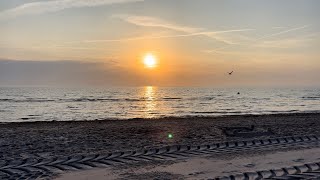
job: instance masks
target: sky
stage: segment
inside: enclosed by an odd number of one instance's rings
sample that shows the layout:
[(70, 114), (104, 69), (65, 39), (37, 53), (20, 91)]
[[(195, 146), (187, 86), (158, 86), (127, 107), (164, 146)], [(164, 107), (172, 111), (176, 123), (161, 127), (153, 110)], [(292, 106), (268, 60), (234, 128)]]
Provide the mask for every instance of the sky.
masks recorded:
[[(314, 0), (182, 0), (22, 0), (1, 0), (0, 5), (0, 86), (31, 86), (62, 85), (111, 86), (195, 86), (218, 87), (241, 86), (320, 86), (320, 48), (320, 8), (320, 1)], [(153, 68), (146, 68), (143, 64), (143, 57), (147, 54), (153, 54), (157, 60), (157, 66)], [(227, 74), (231, 71), (235, 72), (231, 75)]]

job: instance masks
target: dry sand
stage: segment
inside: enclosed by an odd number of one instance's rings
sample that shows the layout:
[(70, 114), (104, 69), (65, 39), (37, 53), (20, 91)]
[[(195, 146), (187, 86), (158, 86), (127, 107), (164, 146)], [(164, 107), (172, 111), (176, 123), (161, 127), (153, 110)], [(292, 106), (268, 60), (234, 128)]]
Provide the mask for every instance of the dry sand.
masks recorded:
[[(170, 118), (158, 119), (141, 119), (117, 121), (109, 121), (111, 120), (99, 121), (67, 122), (45, 122), (23, 123), (6, 123), (0, 124), (0, 163), (4, 161), (29, 158), (44, 158), (66, 156), (81, 154), (81, 155), (96, 154), (105, 154), (110, 152), (134, 150), (143, 148), (156, 147), (161, 147), (169, 145), (195, 145), (208, 144), (217, 142), (247, 139), (300, 135), (320, 134), (320, 114), (280, 114), (278, 115), (246, 116), (205, 117)], [(242, 137), (238, 136), (232, 137), (226, 135), (223, 129), (229, 127), (238, 127), (240, 126), (249, 127), (255, 125), (255, 130), (259, 133), (249, 135)], [(168, 133), (173, 133), (173, 139), (167, 138)], [(273, 134), (263, 133), (258, 132), (265, 132), (271, 130)]]
[[(0, 165), (8, 161), (29, 158), (40, 159), (44, 158), (96, 154), (105, 154), (110, 152), (134, 150), (145, 148), (160, 147), (171, 145), (192, 145), (211, 144), (217, 142), (268, 138), (273, 137), (308, 135), (320, 135), (320, 114), (312, 113), (308, 114), (293, 114), (233, 116), (219, 117), (198, 117), (151, 119), (135, 119), (120, 121), (113, 121), (109, 120), (101, 121), (66, 122), (44, 122), (22, 123), (0, 123)], [(232, 173), (290, 166), (296, 163), (300, 164), (310, 161), (318, 160), (320, 149), (291, 149), (281, 149), (286, 152), (280, 152), (276, 149), (272, 151), (260, 152), (244, 152), (230, 156), (221, 156), (217, 157), (201, 156), (182, 160), (154, 162), (147, 162), (111, 168), (68, 173), (58, 178), (65, 179), (155, 179), (204, 179)], [(252, 133), (242, 134), (232, 134), (232, 129), (247, 128)], [(169, 133), (173, 134), (173, 138), (166, 137)]]
[(150, 163), (135, 165), (120, 166), (111, 168), (87, 170), (85, 171), (67, 173), (59, 176), (56, 180), (86, 180), (93, 179), (97, 180), (114, 179), (188, 179), (192, 180), (199, 179), (208, 179), (223, 176), (239, 174), (245, 172), (251, 172), (261, 170), (277, 169), (280, 168), (293, 166), (316, 161), (320, 161), (320, 148), (315, 148), (311, 149), (305, 149), (277, 152), (271, 151), (257, 154), (254, 152), (247, 152), (233, 156), (235, 157), (219, 156), (212, 156), (196, 157), (188, 159), (182, 161)]

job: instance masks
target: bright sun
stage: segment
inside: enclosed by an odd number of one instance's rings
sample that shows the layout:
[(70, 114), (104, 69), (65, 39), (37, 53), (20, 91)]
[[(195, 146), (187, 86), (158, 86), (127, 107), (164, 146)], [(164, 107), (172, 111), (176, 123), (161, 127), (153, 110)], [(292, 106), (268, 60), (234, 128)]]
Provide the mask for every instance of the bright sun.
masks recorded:
[(143, 58), (143, 62), (145, 66), (145, 67), (149, 68), (153, 68), (156, 67), (157, 63), (157, 61), (156, 57), (152, 54), (148, 53), (150, 54), (145, 55), (144, 60)]

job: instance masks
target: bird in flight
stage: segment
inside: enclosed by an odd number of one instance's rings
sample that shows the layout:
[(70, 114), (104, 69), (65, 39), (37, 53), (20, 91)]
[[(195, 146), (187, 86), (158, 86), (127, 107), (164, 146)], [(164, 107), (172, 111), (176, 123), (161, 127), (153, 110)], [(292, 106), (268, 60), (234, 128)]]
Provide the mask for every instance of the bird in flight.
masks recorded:
[(230, 75), (232, 75), (233, 71), (227, 73)]

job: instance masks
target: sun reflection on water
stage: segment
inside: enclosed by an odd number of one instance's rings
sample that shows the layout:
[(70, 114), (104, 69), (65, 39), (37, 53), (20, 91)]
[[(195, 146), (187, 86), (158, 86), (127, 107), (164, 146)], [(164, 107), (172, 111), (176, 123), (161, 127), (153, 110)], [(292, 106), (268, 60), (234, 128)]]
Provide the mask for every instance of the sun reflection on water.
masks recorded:
[(147, 118), (151, 118), (155, 117), (157, 108), (157, 104), (155, 100), (156, 98), (156, 87), (150, 86), (146, 86), (144, 89), (145, 106), (145, 117)]

